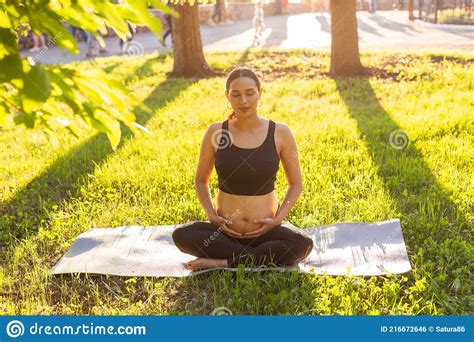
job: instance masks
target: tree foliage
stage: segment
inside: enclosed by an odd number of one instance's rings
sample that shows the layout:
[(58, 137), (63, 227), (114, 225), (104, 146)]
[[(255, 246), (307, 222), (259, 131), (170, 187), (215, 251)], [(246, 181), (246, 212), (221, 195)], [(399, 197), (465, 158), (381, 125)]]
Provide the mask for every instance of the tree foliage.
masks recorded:
[(8, 117), (12, 116), (15, 124), (24, 124), (28, 129), (41, 124), (47, 132), (54, 133), (53, 121), (65, 127), (77, 137), (78, 124), (83, 123), (107, 134), (113, 148), (117, 147), (121, 137), (120, 121), (135, 132), (137, 128), (144, 129), (135, 120), (134, 108), (140, 106), (147, 110), (136, 97), (129, 93), (122, 84), (109, 78), (102, 70), (78, 71), (69, 66), (44, 66), (39, 64), (32, 58), (25, 58), (20, 55), (18, 44), (18, 37), (30, 28), (35, 34), (46, 33), (56, 45), (73, 53), (79, 52), (75, 38), (68, 31), (66, 24), (70, 24), (90, 32), (96, 37), (100, 45), (104, 44), (99, 32), (106, 34), (107, 26), (113, 29), (121, 39), (126, 39), (128, 32), (127, 21), (133, 24), (146, 26), (160, 36), (162, 30), (161, 21), (150, 12), (149, 5), (171, 15), (176, 13), (159, 0), (127, 0), (119, 3), (105, 0), (0, 0), (0, 126), (4, 125)]

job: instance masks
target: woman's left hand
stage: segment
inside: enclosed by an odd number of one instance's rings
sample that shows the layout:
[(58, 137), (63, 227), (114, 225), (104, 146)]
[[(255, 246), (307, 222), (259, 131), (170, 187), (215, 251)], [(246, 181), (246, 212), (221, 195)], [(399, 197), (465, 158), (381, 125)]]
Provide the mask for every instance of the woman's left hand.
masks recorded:
[(281, 224), (281, 221), (277, 220), (274, 218), (259, 218), (261, 219), (256, 219), (252, 222), (257, 223), (261, 223), (261, 227), (251, 232), (247, 232), (243, 234), (243, 238), (251, 238), (256, 237), (262, 235), (266, 233), (275, 227)]

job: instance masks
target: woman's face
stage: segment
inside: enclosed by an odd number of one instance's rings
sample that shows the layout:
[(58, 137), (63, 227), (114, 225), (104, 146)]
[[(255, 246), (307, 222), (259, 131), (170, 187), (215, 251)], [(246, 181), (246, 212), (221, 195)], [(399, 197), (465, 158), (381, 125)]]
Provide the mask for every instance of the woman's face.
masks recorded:
[(237, 117), (245, 117), (253, 115), (256, 115), (258, 102), (261, 94), (261, 90), (259, 91), (255, 82), (252, 78), (246, 77), (239, 77), (231, 82), (229, 86), (229, 90), (226, 95)]

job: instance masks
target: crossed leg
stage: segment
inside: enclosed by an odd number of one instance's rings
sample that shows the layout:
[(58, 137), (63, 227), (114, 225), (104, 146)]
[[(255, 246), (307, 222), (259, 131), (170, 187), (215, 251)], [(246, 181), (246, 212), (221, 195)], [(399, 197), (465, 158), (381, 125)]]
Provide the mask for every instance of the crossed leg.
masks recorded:
[(237, 267), (238, 263), (247, 266), (257, 266), (264, 265), (285, 266), (292, 265), (304, 259), (311, 251), (313, 247), (313, 241), (300, 229), (280, 225), (275, 227), (266, 233), (255, 238), (239, 239), (228, 236), (218, 226), (206, 221), (193, 221), (177, 227), (173, 233), (173, 240), (175, 244), (182, 252), (199, 257), (188, 263), (187, 267), (192, 270), (221, 267)]

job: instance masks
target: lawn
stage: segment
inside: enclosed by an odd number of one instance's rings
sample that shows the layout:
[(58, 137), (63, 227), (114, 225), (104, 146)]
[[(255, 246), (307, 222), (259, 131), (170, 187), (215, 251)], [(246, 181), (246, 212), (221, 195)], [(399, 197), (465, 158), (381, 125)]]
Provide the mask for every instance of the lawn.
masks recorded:
[[(227, 70), (237, 65), (251, 66), (261, 73), (264, 89), (259, 115), (288, 124), (297, 139), (305, 189), (287, 219), (301, 228), (340, 222), (375, 221), (400, 218), (413, 271), (407, 274), (378, 277), (337, 276), (272, 272), (261, 274), (234, 273), (220, 270), (186, 278), (143, 278), (90, 275), (50, 276), (49, 271), (70, 246), (78, 235), (92, 227), (111, 227), (131, 224), (148, 225), (166, 225), (206, 218), (193, 189), (193, 179), (203, 133), (212, 122), (224, 120), (229, 113), (224, 95), (225, 77), (195, 80), (167, 78), (166, 73), (172, 69), (172, 56), (155, 54), (137, 57), (116, 57), (75, 64), (78, 69), (102, 68), (124, 83), (152, 109), (151, 114), (137, 111), (138, 121), (154, 133), (134, 136), (127, 132), (117, 151), (113, 152), (105, 136), (82, 128), (80, 140), (58, 128), (58, 141), (49, 142), (39, 129), (28, 130), (9, 123), (0, 130), (0, 243), (1, 247), (0, 296), (0, 314), (142, 314), (146, 315), (207, 314), (220, 307), (227, 307), (233, 314), (348, 315), (382, 314), (435, 315), (474, 314), (472, 275), (474, 257), (472, 243), (473, 221), (473, 55), (466, 53), (427, 53), (406, 55), (384, 52), (362, 54), (363, 64), (369, 67), (366, 76), (337, 80), (328, 76), (329, 58), (328, 54), (309, 51), (251, 50), (247, 51), (206, 54), (211, 67)], [(280, 167), (276, 185), (278, 197), (283, 199), (286, 189), (285, 175)], [(210, 186), (215, 199), (217, 178), (214, 170)], [(389, 140), (395, 134), (401, 135), (401, 139)]]

